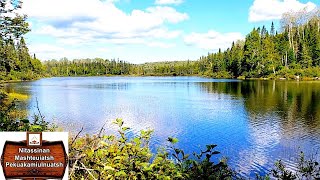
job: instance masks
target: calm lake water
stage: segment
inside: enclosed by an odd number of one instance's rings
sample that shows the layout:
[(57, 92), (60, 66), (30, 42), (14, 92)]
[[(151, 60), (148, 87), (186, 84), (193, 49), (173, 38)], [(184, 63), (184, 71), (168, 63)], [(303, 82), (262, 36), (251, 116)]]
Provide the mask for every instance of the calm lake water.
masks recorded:
[(274, 81), (255, 81), (221, 80), (193, 77), (79, 77), (75, 78), (51, 78), (30, 82), (6, 84), (6, 91), (30, 94), (30, 100), (21, 108), (27, 108), (31, 117), (36, 112), (36, 99), (42, 113), (48, 121), (54, 122), (68, 131), (77, 132), (83, 126), (86, 133), (97, 133), (106, 122), (106, 133), (113, 133), (117, 129), (111, 122), (116, 118), (122, 118), (127, 126), (131, 127), (130, 135), (137, 134), (140, 130), (149, 128), (154, 129), (154, 135), (152, 139), (152, 149), (167, 145), (166, 140), (168, 136), (173, 136), (179, 139), (177, 146), (184, 149), (189, 153), (205, 148), (205, 144), (218, 144), (217, 148), (223, 156), (228, 157), (231, 166), (246, 176), (252, 176), (256, 173), (264, 174), (271, 168), (276, 160), (281, 158), (291, 168), (301, 150), (306, 151), (308, 155), (313, 154), (320, 150), (320, 82)]

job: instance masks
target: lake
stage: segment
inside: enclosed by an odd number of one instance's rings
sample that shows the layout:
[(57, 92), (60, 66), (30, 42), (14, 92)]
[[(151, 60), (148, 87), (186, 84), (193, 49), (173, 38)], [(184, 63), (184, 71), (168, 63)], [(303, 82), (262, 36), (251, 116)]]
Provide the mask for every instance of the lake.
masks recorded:
[(151, 145), (153, 149), (167, 145), (166, 139), (170, 136), (177, 137), (179, 141), (176, 146), (184, 149), (189, 153), (205, 148), (205, 144), (218, 144), (217, 148), (223, 156), (228, 157), (229, 164), (244, 175), (253, 177), (255, 173), (265, 174), (271, 168), (276, 160), (281, 158), (290, 168), (294, 164), (299, 152), (304, 151), (309, 155), (316, 153), (320, 147), (320, 81), (269, 81), (249, 80), (249, 81), (214, 79), (195, 77), (68, 77), (61, 78), (48, 78), (30, 82), (14, 83), (6, 84), (5, 89), (9, 92), (16, 92), (30, 95), (28, 102), (20, 107), (28, 109), (30, 118), (37, 110), (36, 103), (47, 121), (53, 122), (67, 130), (75, 133), (84, 127), (84, 133), (97, 133), (105, 123), (106, 133), (114, 133), (116, 128), (111, 122), (117, 118), (121, 118), (125, 121), (125, 125), (131, 127), (130, 135), (135, 135), (142, 129), (152, 128), (154, 132)]

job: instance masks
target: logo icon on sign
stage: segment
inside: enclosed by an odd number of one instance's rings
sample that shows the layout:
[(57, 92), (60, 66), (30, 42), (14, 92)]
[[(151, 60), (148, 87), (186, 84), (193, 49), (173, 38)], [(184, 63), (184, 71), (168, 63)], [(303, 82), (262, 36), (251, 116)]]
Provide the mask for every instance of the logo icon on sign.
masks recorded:
[(37, 133), (29, 132), (27, 134), (27, 138), (28, 146), (41, 146), (42, 142), (42, 134), (41, 132)]

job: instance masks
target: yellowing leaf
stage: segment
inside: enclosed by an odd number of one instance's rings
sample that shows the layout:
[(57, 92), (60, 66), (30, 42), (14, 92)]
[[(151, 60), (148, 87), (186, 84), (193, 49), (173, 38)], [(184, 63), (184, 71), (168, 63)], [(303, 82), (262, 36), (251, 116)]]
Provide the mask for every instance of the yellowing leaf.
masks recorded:
[(107, 170), (113, 170), (111, 171), (115, 170), (113, 167), (109, 166), (104, 166), (104, 170), (106, 171)]

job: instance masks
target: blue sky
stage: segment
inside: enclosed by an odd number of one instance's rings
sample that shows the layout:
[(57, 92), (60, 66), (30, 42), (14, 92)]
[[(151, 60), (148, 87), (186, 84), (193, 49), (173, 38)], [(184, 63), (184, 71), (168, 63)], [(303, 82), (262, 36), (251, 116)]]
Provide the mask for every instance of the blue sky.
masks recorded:
[(220, 48), (225, 49), (229, 47), (234, 40), (242, 39), (255, 27), (265, 25), (269, 30), (272, 20), (279, 29), (279, 20), (282, 14), (288, 11), (298, 11), (304, 7), (308, 11), (314, 10), (319, 5), (320, 0), (226, 0), (220, 1), (208, 0), (94, 0), (23, 0), (23, 13), (28, 15), (32, 31), (25, 36), (31, 53), (35, 53), (42, 60), (66, 58), (70, 59), (79, 58), (119, 58), (134, 63), (139, 63), (155, 61), (189, 60), (195, 60), (209, 52), (215, 52)]

